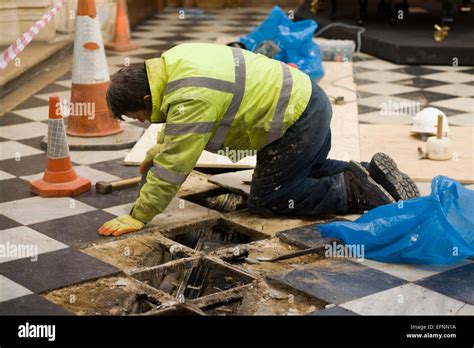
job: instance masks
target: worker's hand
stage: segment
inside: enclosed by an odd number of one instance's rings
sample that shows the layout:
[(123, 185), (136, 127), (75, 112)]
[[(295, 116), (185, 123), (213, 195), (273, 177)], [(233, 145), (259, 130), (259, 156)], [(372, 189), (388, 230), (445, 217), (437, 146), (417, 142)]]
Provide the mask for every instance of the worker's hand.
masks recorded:
[(144, 223), (136, 219), (129, 215), (125, 215), (118, 217), (109, 221), (105, 223), (99, 228), (98, 232), (99, 234), (108, 236), (110, 235), (114, 236), (118, 236), (127, 233), (133, 232), (141, 229), (144, 227)]
[(148, 150), (143, 161), (140, 166), (140, 173), (143, 174), (147, 172), (153, 165), (153, 160), (156, 155), (160, 152), (162, 144), (156, 144)]

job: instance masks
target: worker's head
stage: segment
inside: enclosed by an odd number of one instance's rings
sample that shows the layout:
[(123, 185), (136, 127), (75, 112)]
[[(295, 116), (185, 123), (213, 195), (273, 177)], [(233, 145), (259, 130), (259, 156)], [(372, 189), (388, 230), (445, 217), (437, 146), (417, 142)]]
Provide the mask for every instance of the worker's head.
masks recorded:
[(150, 89), (147, 74), (144, 66), (142, 67), (124, 67), (111, 76), (111, 83), (107, 92), (107, 101), (108, 107), (115, 117), (123, 120), (122, 115), (141, 121), (150, 120), (152, 109), (152, 102)]

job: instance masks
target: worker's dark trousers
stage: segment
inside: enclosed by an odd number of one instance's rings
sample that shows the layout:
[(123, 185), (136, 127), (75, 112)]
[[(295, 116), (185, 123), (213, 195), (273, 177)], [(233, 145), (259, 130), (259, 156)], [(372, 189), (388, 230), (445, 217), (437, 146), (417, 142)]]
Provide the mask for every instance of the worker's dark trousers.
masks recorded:
[(294, 125), (287, 130), (283, 137), (265, 147), (257, 153), (257, 164), (253, 176), (248, 206), (250, 210), (258, 214), (297, 215), (303, 216), (346, 212), (347, 206), (347, 198), (342, 173), (347, 166), (347, 162), (327, 159), (331, 144), (331, 137), (330, 124), (332, 113), (331, 104), (326, 93), (313, 81), (313, 92), (307, 108)]

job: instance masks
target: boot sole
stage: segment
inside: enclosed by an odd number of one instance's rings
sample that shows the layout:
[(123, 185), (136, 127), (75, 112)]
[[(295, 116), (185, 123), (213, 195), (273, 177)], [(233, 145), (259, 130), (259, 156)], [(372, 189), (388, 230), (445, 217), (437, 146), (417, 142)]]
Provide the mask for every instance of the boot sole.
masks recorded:
[(395, 201), (390, 194), (390, 193), (385, 190), (384, 187), (379, 184), (373, 179), (371, 177), (368, 171), (360, 164), (354, 161), (349, 161), (349, 168), (358, 178), (364, 185), (364, 186), (372, 188), (376, 187), (379, 191), (379, 195), (384, 204), (394, 203)]
[(373, 157), (369, 165), (369, 170), (370, 174), (378, 184), (382, 185), (391, 195), (396, 200), (406, 200), (412, 198), (419, 197), (420, 193), (418, 188), (411, 178), (407, 175), (399, 170), (394, 160), (384, 153), (376, 153)]

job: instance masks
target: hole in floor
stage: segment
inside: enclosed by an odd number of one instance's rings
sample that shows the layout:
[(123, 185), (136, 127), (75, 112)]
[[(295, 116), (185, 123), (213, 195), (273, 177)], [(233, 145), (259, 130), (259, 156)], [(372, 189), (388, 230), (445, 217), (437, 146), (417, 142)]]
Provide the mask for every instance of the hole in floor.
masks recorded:
[(190, 248), (208, 253), (209, 252), (242, 244), (246, 244), (251, 242), (268, 238), (268, 236), (255, 230), (246, 227), (225, 219), (216, 219), (212, 220), (201, 221), (172, 229), (162, 232), (166, 237)]
[(204, 192), (198, 193), (183, 197), (182, 198), (197, 204), (223, 213), (232, 212), (245, 209), (247, 208), (247, 197), (230, 191), (226, 189), (222, 188), (218, 188)]
[(172, 265), (164, 265), (146, 269), (132, 274), (133, 277), (141, 281), (178, 299), (184, 298), (189, 299), (195, 299), (227, 290), (236, 288), (252, 282), (254, 278), (227, 266), (210, 260), (206, 258), (182, 259)]
[(130, 305), (127, 314), (141, 314), (149, 312), (149, 311), (159, 309), (162, 305), (160, 301), (144, 293), (139, 293), (141, 294), (136, 294), (134, 301)]

